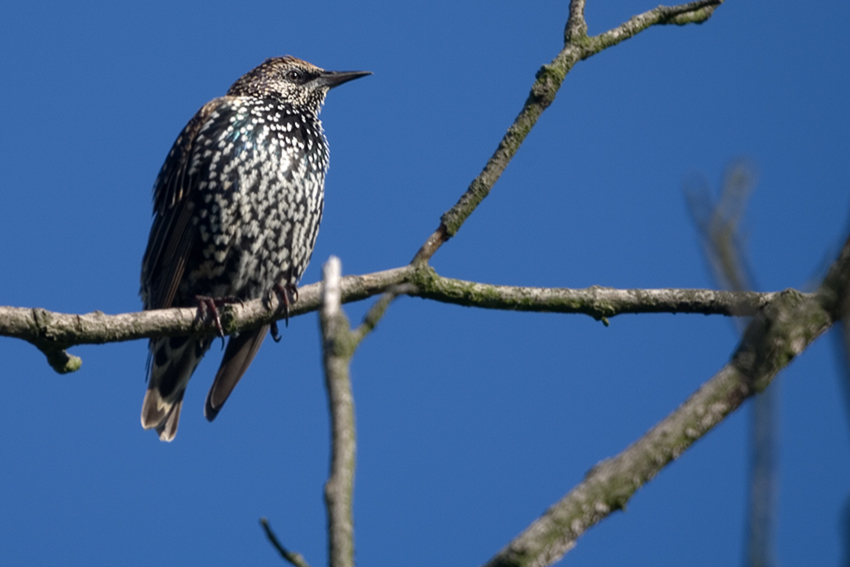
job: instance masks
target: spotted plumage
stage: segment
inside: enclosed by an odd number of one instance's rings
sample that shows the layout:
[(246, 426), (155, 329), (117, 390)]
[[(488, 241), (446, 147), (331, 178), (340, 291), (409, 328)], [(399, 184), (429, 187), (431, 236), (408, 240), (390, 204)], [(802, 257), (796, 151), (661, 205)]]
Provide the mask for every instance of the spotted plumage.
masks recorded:
[[(141, 294), (145, 309), (197, 306), (215, 309), (216, 299), (245, 300), (258, 298), (276, 288), (284, 290), (295, 288), (311, 257), (321, 220), (324, 200), (324, 179), (328, 164), (328, 148), (318, 116), (328, 90), (369, 72), (329, 72), (290, 56), (269, 59), (236, 81), (225, 95), (204, 105), (181, 132), (167, 157), (154, 185), (154, 220), (142, 267)], [(149, 382), (140, 417), (144, 428), (155, 428), (162, 440), (169, 441), (175, 437), (186, 384), (213, 339), (202, 337), (167, 337), (150, 340)], [(206, 418), (212, 421), (253, 359), (269, 327), (232, 335), (204, 406)]]

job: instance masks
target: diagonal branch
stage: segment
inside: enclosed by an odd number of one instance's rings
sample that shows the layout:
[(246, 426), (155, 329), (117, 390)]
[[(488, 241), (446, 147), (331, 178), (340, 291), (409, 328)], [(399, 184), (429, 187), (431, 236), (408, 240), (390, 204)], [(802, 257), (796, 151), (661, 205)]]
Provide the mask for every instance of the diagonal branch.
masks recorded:
[(289, 551), (282, 545), (273, 531), (266, 517), (260, 518), (260, 523), (266, 535), (273, 547), (277, 550), (281, 557), (296, 567), (310, 567), (301, 554)]
[(729, 363), (670, 415), (616, 457), (602, 462), (589, 471), (585, 479), (489, 561), (487, 567), (550, 565), (572, 548), (583, 533), (615, 510), (623, 508), (634, 492), (750, 397), (766, 388), (779, 371), (788, 364), (839, 318), (847, 302), (850, 289), (850, 238), (815, 296), (806, 296), (791, 290), (782, 293), (753, 320)]
[(481, 173), (473, 181), (454, 207), (442, 215), (440, 226), (426, 241), (412, 260), (413, 264), (427, 263), (442, 244), (455, 235), (466, 220), (489, 193), (543, 112), (553, 101), (565, 77), (576, 63), (619, 43), (654, 25), (700, 23), (706, 21), (724, 0), (701, 0), (671, 7), (662, 6), (633, 17), (619, 26), (600, 35), (588, 38), (586, 34), (587, 26), (584, 20), (584, 0), (572, 0), (570, 7), (570, 13), (565, 32), (565, 46), (550, 63), (541, 67), (522, 110), (509, 128)]
[(371, 333), (385, 314), (387, 309), (394, 299), (396, 299), (400, 294), (413, 295), (418, 289), (412, 284), (400, 284), (402, 285), (393, 286), (386, 291), (382, 295), (369, 310), (364, 317), (363, 321), (357, 328), (352, 331), (352, 337), (355, 342), (355, 346), (359, 346), (363, 339)]

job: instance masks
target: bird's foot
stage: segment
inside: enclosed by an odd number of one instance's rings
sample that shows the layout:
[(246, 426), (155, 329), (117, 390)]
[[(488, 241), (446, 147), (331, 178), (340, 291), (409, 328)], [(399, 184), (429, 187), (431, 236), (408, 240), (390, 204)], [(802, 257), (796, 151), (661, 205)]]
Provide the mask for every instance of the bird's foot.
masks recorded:
[(212, 314), (218, 334), (222, 341), (222, 348), (224, 348), (224, 334), (219, 313), (218, 308), (226, 305), (239, 303), (240, 305), (244, 303), (240, 298), (233, 296), (216, 297), (216, 298), (198, 295), (195, 298), (198, 303), (198, 317), (202, 320), (206, 319), (208, 312)]
[[(284, 316), (285, 326), (288, 327), (290, 307), (298, 301), (298, 291), (296, 285), (292, 283), (283, 284), (277, 283), (271, 290), (277, 294), (281, 301), (282, 309)], [(273, 338), (275, 342), (279, 342), (280, 338), (277, 328), (276, 323), (273, 323), (271, 329)]]

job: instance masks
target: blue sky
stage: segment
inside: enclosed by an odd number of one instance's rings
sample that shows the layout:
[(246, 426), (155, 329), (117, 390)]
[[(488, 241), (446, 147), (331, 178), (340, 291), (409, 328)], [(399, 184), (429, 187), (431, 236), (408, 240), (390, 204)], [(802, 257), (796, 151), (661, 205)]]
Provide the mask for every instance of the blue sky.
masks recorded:
[[(176, 135), (197, 109), (267, 57), (289, 53), (331, 70), (368, 69), (375, 75), (331, 92), (322, 116), (332, 152), (323, 225), (305, 283), (315, 282), (328, 255), (340, 256), (345, 273), (366, 273), (405, 264), (480, 170), (527, 97), (535, 72), (559, 51), (569, 2), (290, 3), (286, 2), (32, 2), (4, 5), (0, 22), (3, 200), (0, 210), (0, 303), (70, 312), (139, 310), (138, 277), (150, 223), (152, 183)], [(712, 286), (682, 194), (683, 180), (700, 174), (716, 188), (729, 161), (744, 155), (758, 168), (758, 184), (747, 213), (747, 243), (756, 277), (765, 290), (813, 287), (846, 235), (850, 197), (850, 45), (846, 33), (850, 4), (832, 0), (806, 12), (798, 3), (729, 1), (703, 26), (654, 28), (577, 66), (487, 200), (431, 263), (443, 275), (485, 282), (530, 286), (701, 287)], [(649, 315), (615, 317), (608, 328), (584, 316), (493, 312), (400, 298), (357, 354), (352, 367), (359, 439), (355, 510), (357, 556), (361, 565), (477, 565), (485, 561), (581, 479), (592, 464), (617, 453), (665, 416), (726, 362), (736, 343), (735, 327), (722, 317)], [(213, 348), (190, 383), (177, 440), (165, 445), (139, 426), (146, 354), (144, 341), (72, 349), (84, 362), (78, 374), (56, 376), (36, 349), (18, 340), (0, 339), (5, 404), (0, 421), (0, 565), (281, 564), (256, 522), (267, 515), (282, 541), (316, 566), (326, 563), (322, 486), (328, 469), (328, 419), (321, 374), (317, 318), (312, 314), (292, 320), (280, 345), (268, 341), (215, 424), (205, 422), (202, 402), (221, 355)], [(746, 405), (636, 494), (629, 507), (586, 533), (563, 565), (711, 565), (740, 563), (743, 553), (749, 410)], [(776, 382), (781, 396), (778, 557), (784, 565), (836, 565), (841, 557), (841, 510), (850, 500), (850, 429), (832, 341), (826, 336), (803, 354)], [(656, 3), (589, 0), (586, 13), (591, 35), (605, 31)], [(371, 302), (345, 307), (356, 322)]]

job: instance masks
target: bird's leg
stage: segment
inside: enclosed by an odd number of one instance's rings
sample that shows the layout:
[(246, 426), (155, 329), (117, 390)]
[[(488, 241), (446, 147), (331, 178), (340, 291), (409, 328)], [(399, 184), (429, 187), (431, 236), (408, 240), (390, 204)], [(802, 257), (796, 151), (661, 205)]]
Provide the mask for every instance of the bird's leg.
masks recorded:
[[(288, 328), (290, 306), (294, 304), (298, 301), (298, 291), (296, 285), (292, 283), (283, 284), (277, 283), (271, 290), (278, 295), (281, 301), (284, 315), (285, 325)], [(272, 327), (272, 336), (275, 341), (279, 343), (280, 337), (275, 326)]]
[(224, 334), (219, 315), (218, 308), (225, 305), (238, 303), (243, 305), (243, 301), (239, 298), (234, 296), (227, 296), (214, 298), (212, 297), (198, 295), (195, 298), (198, 303), (198, 315), (201, 320), (206, 319), (207, 311), (212, 312), (218, 335), (222, 341), (222, 350), (224, 347)]

